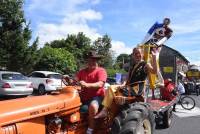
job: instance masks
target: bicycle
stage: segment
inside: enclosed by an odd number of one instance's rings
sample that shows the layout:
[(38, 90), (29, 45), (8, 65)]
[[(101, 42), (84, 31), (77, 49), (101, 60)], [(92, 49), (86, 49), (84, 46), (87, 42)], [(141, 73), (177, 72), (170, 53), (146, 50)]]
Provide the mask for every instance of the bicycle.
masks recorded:
[(196, 105), (195, 100), (191, 97), (187, 95), (179, 95), (178, 98), (179, 96), (178, 102), (181, 106), (182, 108), (188, 110), (192, 110), (195, 106)]

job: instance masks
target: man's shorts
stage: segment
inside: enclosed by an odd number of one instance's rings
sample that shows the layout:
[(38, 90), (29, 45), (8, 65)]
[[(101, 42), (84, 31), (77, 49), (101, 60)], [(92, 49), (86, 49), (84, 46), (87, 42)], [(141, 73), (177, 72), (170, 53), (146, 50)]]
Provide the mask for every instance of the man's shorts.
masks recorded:
[(83, 104), (80, 109), (81, 112), (87, 112), (90, 105), (93, 104), (97, 105), (99, 108), (102, 104), (103, 98), (102, 96), (95, 96), (97, 97), (93, 97), (92, 99), (85, 102), (82, 102)]
[(84, 105), (88, 105), (88, 106), (93, 103), (95, 103), (99, 105), (101, 105), (102, 101), (103, 101), (103, 97), (101, 96), (98, 96), (94, 97), (90, 100), (87, 101), (82, 104)]

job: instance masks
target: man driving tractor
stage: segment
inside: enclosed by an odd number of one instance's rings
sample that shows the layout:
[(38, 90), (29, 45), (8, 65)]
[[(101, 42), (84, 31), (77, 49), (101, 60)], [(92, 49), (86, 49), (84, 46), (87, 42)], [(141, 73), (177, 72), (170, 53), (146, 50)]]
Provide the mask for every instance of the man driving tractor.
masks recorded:
[(98, 66), (98, 62), (96, 62), (102, 58), (102, 56), (98, 55), (97, 54), (95, 51), (90, 51), (87, 55), (87, 67), (81, 70), (76, 74), (76, 78), (75, 79), (79, 81), (82, 88), (81, 95), (80, 93), (81, 100), (83, 105), (87, 105), (88, 107), (88, 111), (89, 115), (88, 120), (89, 118), (89, 125), (86, 133), (88, 134), (92, 134), (93, 133), (94, 125), (94, 117), (97, 113), (103, 99), (105, 92), (104, 87), (104, 83), (105, 83), (107, 78), (107, 74), (105, 70), (101, 67)]

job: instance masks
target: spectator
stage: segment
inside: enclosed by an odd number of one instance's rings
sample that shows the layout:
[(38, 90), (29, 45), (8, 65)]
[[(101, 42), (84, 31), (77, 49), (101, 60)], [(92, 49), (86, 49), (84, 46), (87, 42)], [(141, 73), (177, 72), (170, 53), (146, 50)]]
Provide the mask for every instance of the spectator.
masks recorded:
[(178, 85), (177, 87), (179, 95), (180, 94), (181, 95), (185, 93), (185, 89), (183, 85), (181, 80), (178, 80), (177, 86)]
[(177, 94), (175, 88), (175, 86), (171, 79), (166, 79), (164, 82), (164, 87), (159, 89), (162, 91), (161, 92), (161, 99), (169, 101), (173, 100), (176, 96)]
[[(185, 89), (182, 83), (180, 82), (182, 82), (181, 79), (183, 78), (178, 78), (178, 84), (177, 82), (178, 87), (177, 85), (178, 94), (181, 95), (185, 93)], [(176, 112), (176, 102), (173, 106), (173, 111)]]

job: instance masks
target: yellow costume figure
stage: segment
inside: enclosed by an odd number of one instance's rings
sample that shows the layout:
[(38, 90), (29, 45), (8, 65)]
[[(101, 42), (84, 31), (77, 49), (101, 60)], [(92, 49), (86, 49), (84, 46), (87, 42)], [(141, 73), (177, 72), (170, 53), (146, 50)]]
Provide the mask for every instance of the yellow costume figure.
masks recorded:
[[(143, 48), (144, 54), (144, 61), (152, 63), (152, 60), (150, 52), (150, 48), (154, 46), (150, 45), (150, 44), (145, 45), (147, 44), (140, 46)], [(148, 78), (150, 86), (150, 87), (153, 91), (156, 87), (155, 84), (157, 78), (156, 77), (157, 73), (154, 73), (148, 72)], [(159, 63), (158, 59), (156, 60), (157, 68), (159, 68)]]

